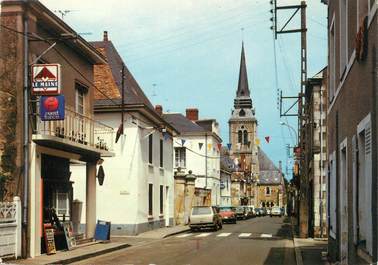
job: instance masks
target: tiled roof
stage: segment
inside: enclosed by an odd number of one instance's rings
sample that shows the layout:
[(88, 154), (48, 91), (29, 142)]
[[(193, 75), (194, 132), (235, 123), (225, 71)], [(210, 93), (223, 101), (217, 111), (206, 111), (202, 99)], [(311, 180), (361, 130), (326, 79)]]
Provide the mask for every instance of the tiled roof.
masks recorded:
[(186, 133), (201, 132), (205, 132), (206, 130), (192, 121), (188, 119), (183, 115), (179, 113), (173, 113), (171, 114), (163, 114), (163, 118), (173, 127), (180, 133)]
[[(114, 83), (118, 89), (119, 96), (122, 90), (122, 69), (123, 61), (111, 41), (97, 41), (91, 43), (94, 47), (106, 56), (110, 70), (112, 74)], [(155, 110), (153, 106), (133, 76), (125, 65), (124, 74), (125, 74), (124, 95), (124, 104), (144, 104), (153, 110)], [(103, 82), (97, 80), (99, 83), (99, 88), (104, 87), (105, 90), (111, 90), (104, 94), (117, 98), (120, 98), (114, 90), (115, 86), (111, 85), (108, 78), (108, 84), (105, 84), (106, 80), (102, 81)], [(98, 93), (96, 99), (101, 101), (103, 104), (106, 97)], [(96, 106), (100, 102), (95, 102)]]
[(259, 184), (280, 184), (282, 179), (282, 175), (280, 171), (269, 158), (261, 148), (259, 148), (258, 155), (259, 167), (260, 171), (259, 176)]
[(259, 167), (260, 171), (270, 170), (274, 170), (279, 171), (279, 170), (269, 158), (263, 150), (260, 147), (258, 151), (258, 155)]
[(226, 171), (231, 172), (235, 171), (235, 165), (233, 160), (228, 156), (222, 155), (220, 161), (220, 167), (221, 169)]

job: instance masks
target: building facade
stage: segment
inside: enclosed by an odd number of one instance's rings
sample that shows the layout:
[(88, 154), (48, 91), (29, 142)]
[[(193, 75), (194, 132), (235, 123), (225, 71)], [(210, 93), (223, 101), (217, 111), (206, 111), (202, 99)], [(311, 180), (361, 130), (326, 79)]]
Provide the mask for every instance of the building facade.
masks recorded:
[[(97, 65), (95, 69), (95, 83), (102, 88), (95, 96), (95, 118), (117, 131), (114, 147), (115, 156), (111, 158), (106, 158), (104, 169), (106, 173), (103, 185), (97, 187), (97, 219), (111, 221), (111, 234), (116, 235), (134, 235), (157, 228), (173, 225), (174, 197), (174, 184), (172, 159), (173, 153), (173, 146), (172, 137), (176, 132), (161, 116), (160, 112), (154, 108), (126, 66), (108, 37), (108, 33), (104, 32), (104, 40), (90, 43), (106, 58), (108, 63), (104, 65)], [(85, 206), (88, 202), (83, 196), (85, 184), (80, 180), (80, 172), (84, 169), (78, 165), (73, 169), (77, 176), (74, 180), (79, 188), (74, 194), (76, 199), (81, 200)]]
[(377, 262), (378, 243), (377, 222), (377, 134), (377, 49), (378, 40), (377, 1), (370, 0), (351, 1), (331, 0), (322, 2), (328, 3), (328, 40), (329, 44), (328, 57), (328, 99), (327, 132), (329, 167), (328, 196), (328, 228), (329, 256), (332, 261), (338, 261), (342, 264), (357, 264), (361, 258), (370, 263)]
[(308, 178), (308, 194), (307, 198), (308, 202), (308, 230), (307, 234), (311, 237), (327, 237), (327, 221), (326, 206), (327, 192), (326, 188), (327, 184), (327, 131), (326, 127), (327, 105), (327, 85), (326, 81), (327, 71), (327, 67), (313, 77), (308, 79), (305, 92), (305, 104), (304, 109), (306, 120), (305, 135), (306, 139), (305, 144), (305, 174)]
[(186, 110), (186, 116), (178, 113), (166, 113), (162, 116), (179, 132), (179, 136), (174, 138), (173, 142), (175, 151), (174, 160), (174, 167), (176, 172), (183, 172), (187, 175), (190, 169), (196, 178), (195, 183), (195, 200), (194, 205), (220, 205), (221, 196), (220, 193), (220, 156), (222, 139), (219, 136), (219, 125), (214, 119), (200, 120), (198, 114), (198, 109), (192, 108)]
[[(1, 113), (1, 178), (6, 178), (3, 187), (3, 201), (17, 195), (22, 197), (23, 239), (23, 257), (34, 257), (46, 252), (45, 239), (45, 227), (54, 224), (54, 236), (56, 240), (56, 249), (66, 249), (63, 226), (68, 222), (72, 222), (79, 213), (74, 206), (74, 187), (71, 168), (73, 164), (80, 163), (84, 166), (86, 172), (81, 176), (85, 184), (85, 191), (83, 195), (89, 202), (83, 210), (86, 215), (84, 222), (86, 226), (83, 237), (93, 238), (96, 222), (96, 184), (97, 164), (104, 156), (112, 156), (112, 145), (113, 129), (94, 120), (93, 109), (93, 100), (96, 87), (93, 83), (93, 65), (106, 63), (105, 58), (91, 45), (79, 36), (76, 32), (38, 1), (1, 1), (1, 25), (9, 27), (0, 31), (1, 51), (1, 71), (0, 88), (3, 95), (9, 95), (0, 99)], [(58, 103), (57, 92), (45, 99), (31, 91), (29, 76), (30, 66), (35, 63), (42, 64), (39, 74), (42, 79), (56, 78), (44, 64), (59, 64), (61, 88), (59, 96), (65, 99), (63, 108), (66, 115), (58, 120), (45, 120), (39, 110), (41, 104), (47, 105), (46, 100)], [(57, 42), (52, 48), (50, 41)]]

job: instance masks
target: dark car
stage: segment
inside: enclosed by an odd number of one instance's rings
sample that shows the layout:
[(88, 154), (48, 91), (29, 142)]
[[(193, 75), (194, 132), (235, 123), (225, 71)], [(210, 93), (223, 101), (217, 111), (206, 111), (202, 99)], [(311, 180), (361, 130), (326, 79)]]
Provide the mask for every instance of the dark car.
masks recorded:
[(232, 223), (236, 224), (237, 220), (236, 214), (235, 212), (235, 208), (233, 207), (221, 207), (219, 208), (220, 212), (219, 212), (222, 218), (222, 222), (225, 223)]
[(244, 219), (244, 221), (247, 217), (246, 209), (242, 206), (238, 206), (240, 207), (236, 207), (235, 211), (237, 219)]
[(260, 208), (255, 208), (255, 215), (257, 216), (261, 216), (260, 212)]

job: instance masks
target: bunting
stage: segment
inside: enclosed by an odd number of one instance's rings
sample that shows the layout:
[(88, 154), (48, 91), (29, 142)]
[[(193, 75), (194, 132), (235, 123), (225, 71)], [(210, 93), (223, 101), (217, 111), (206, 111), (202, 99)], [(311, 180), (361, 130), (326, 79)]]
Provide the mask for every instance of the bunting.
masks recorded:
[(181, 140), (181, 145), (184, 146), (184, 145), (186, 141), (187, 140), (182, 139)]
[(117, 143), (120, 137), (123, 133), (124, 129), (123, 131), (123, 123), (121, 123), (116, 133), (116, 136), (115, 143)]
[(221, 151), (222, 145), (223, 144), (219, 143), (217, 145), (219, 151)]
[(169, 133), (167, 132), (163, 132), (163, 137), (165, 141), (169, 139), (170, 137)]
[(207, 147), (210, 152), (212, 145), (210, 142), (207, 146)]
[(268, 144), (270, 141), (270, 136), (266, 136), (265, 139)]
[(199, 150), (201, 150), (203, 146), (203, 143), (198, 143), (199, 147)]
[(260, 144), (260, 139), (258, 138), (255, 139), (255, 143), (258, 147)]
[(229, 142), (227, 145), (228, 150), (230, 151), (232, 146), (231, 142), (230, 144)]

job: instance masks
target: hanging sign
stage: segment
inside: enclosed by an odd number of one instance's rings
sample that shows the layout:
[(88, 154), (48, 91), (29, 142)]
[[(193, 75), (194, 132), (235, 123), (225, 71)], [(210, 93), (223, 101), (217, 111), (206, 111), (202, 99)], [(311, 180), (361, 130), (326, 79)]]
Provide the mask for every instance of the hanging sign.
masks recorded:
[(44, 96), (40, 97), (40, 117), (42, 121), (59, 120), (64, 120), (65, 114), (65, 99), (63, 95), (58, 95), (60, 96)]
[(60, 64), (35, 64), (31, 66), (31, 75), (32, 73), (31, 82), (31, 86), (32, 94), (37, 95), (55, 95), (60, 94), (61, 83)]

